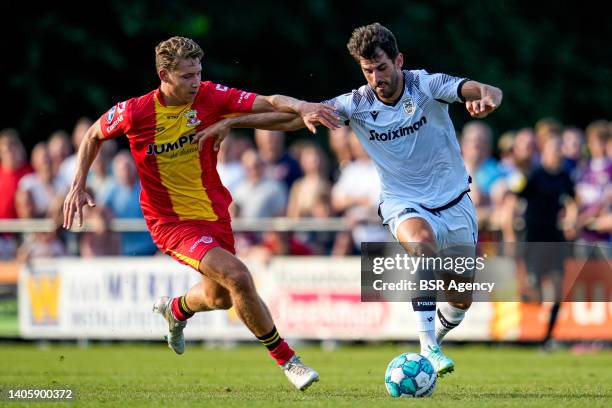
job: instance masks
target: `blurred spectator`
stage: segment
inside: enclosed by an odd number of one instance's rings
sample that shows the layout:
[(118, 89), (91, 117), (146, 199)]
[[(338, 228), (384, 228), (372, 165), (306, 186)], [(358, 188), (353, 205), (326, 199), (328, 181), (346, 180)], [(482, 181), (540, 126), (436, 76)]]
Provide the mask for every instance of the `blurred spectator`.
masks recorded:
[(275, 217), (284, 216), (287, 203), (286, 199), (287, 195), (286, 189), (283, 183), (268, 177), (264, 175), (264, 164), (261, 158), (255, 150), (251, 149), (245, 152), (242, 156), (242, 163), (246, 173), (246, 180), (237, 187), (234, 197), (234, 203), (236, 207), (237, 216), (247, 218), (256, 218)]
[(217, 170), (224, 186), (234, 195), (237, 188), (246, 178), (245, 170), (241, 162), (242, 154), (247, 150), (253, 148), (253, 144), (248, 138), (239, 136), (236, 132), (231, 132), (222, 143), (218, 155)]
[(555, 119), (549, 117), (547, 118), (543, 118), (537, 121), (535, 125), (536, 144), (538, 152), (542, 152), (545, 144), (548, 138), (552, 136), (554, 137), (561, 136), (563, 129), (562, 125)]
[[(560, 217), (568, 214), (567, 207), (574, 204), (574, 183), (568, 173), (563, 167), (563, 157), (561, 151), (561, 138), (553, 136), (546, 140), (542, 154), (541, 165), (531, 173), (524, 188), (517, 193), (527, 201), (527, 206), (525, 214), (526, 230), (526, 242), (566, 242), (564, 232), (559, 226), (568, 224), (560, 222)], [(575, 225), (575, 219), (570, 223)]]
[[(60, 235), (63, 219), (62, 211), (63, 201), (62, 197), (56, 197), (48, 204), (48, 212), (41, 216), (53, 220), (54, 228), (52, 232), (37, 232), (26, 234), (25, 239), (18, 249), (16, 259), (21, 262), (26, 262), (33, 258), (67, 256), (67, 251), (64, 242), (60, 239)], [(20, 191), (18, 195), (20, 218), (33, 218), (34, 204), (31, 194), (27, 191)]]
[(308, 256), (313, 254), (312, 250), (304, 243), (295, 237), (294, 233), (285, 231), (267, 231), (262, 234), (262, 238), (260, 242), (250, 247), (240, 255), (253, 259), (254, 258), (262, 262), (269, 262), (274, 256)]
[(331, 189), (331, 185), (325, 177), (327, 167), (324, 154), (320, 148), (314, 144), (310, 143), (301, 149), (300, 159), (300, 163), (304, 176), (296, 181), (292, 187), (289, 196), (289, 202), (287, 212), (287, 216), (293, 218), (308, 217), (312, 217), (315, 205), (321, 197), (329, 197)]
[(332, 188), (332, 207), (336, 213), (343, 214), (351, 228), (351, 234), (339, 233), (332, 252), (335, 255), (344, 255), (357, 253), (362, 241), (384, 241), (388, 240), (388, 234), (380, 224), (377, 211), (380, 200), (380, 182), (376, 168), (357, 138), (352, 131), (349, 140), (352, 156), (356, 159), (342, 169), (339, 179)]
[(607, 142), (606, 147), (606, 155), (608, 159), (612, 161), (612, 121), (608, 123), (608, 134), (610, 135)]
[(33, 171), (30, 165), (27, 163), (25, 150), (18, 136), (17, 132), (13, 129), (5, 129), (0, 132), (0, 219), (4, 218), (11, 219), (17, 218), (17, 214), (15, 206), (15, 198), (18, 184), (22, 177)]
[[(557, 318), (562, 295), (562, 285), (565, 259), (569, 254), (565, 245), (552, 243), (561, 243), (566, 241), (566, 231), (574, 230), (575, 220), (574, 184), (570, 176), (563, 167), (562, 143), (560, 137), (550, 134), (545, 141), (542, 152), (541, 165), (533, 171), (529, 177), (525, 188), (518, 194), (527, 201), (525, 216), (526, 235), (525, 260), (530, 285), (536, 295), (536, 301), (541, 302), (545, 300), (554, 302), (549, 318), (546, 334), (542, 342), (544, 348), (549, 347), (552, 334)], [(554, 298), (544, 299), (542, 294), (543, 280), (547, 276), (552, 282)], [(533, 243), (548, 243), (538, 245)], [(562, 223), (561, 218), (566, 218)]]
[(352, 207), (359, 206), (364, 206), (368, 208), (376, 209), (379, 203), (380, 197), (380, 183), (377, 171), (374, 164), (371, 160), (355, 135), (351, 131), (350, 140), (351, 155), (356, 159), (343, 168), (338, 180), (332, 189), (332, 207), (334, 211), (341, 214)]
[(30, 191), (24, 190), (17, 190), (15, 197), (15, 202), (17, 217), (21, 219), (29, 219), (36, 218), (36, 211), (35, 207), (34, 200)]
[(351, 128), (347, 126), (343, 126), (334, 130), (328, 130), (329, 136), (329, 142), (332, 153), (333, 152), (337, 165), (337, 170), (332, 176), (333, 181), (338, 179), (343, 168), (352, 162), (353, 158), (350, 146), (350, 142)]
[[(331, 203), (331, 185), (326, 176), (328, 173), (326, 156), (319, 146), (307, 140), (301, 146), (299, 150), (299, 161), (305, 176), (295, 182), (289, 195), (289, 202), (287, 216), (293, 218), (309, 217), (318, 218), (328, 218), (332, 216)], [(327, 254), (331, 251), (335, 238), (335, 233), (327, 231), (298, 232), (288, 238), (298, 242), (302, 242), (308, 245), (310, 252), (321, 255)]]
[(512, 131), (507, 131), (501, 135), (498, 141), (497, 145), (500, 157), (500, 164), (503, 166), (508, 167), (509, 164), (512, 163), (512, 153), (515, 140), (516, 136), (516, 133)]
[[(0, 219), (13, 219), (18, 217), (17, 189), (18, 184), (23, 177), (32, 171), (32, 169), (26, 160), (25, 150), (21, 142), (17, 133), (14, 129), (5, 129), (0, 132)], [(17, 238), (14, 234), (0, 232), (0, 259), (14, 259), (17, 251)]]
[(531, 128), (523, 128), (516, 133), (513, 146), (512, 155), (510, 159), (506, 161), (505, 170), (507, 173), (507, 183), (511, 191), (519, 191), (523, 189), (527, 179), (532, 170), (537, 166), (538, 160), (537, 155), (535, 134)]
[(99, 153), (94, 160), (88, 178), (87, 184), (91, 189), (94, 197), (97, 199), (103, 191), (108, 190), (114, 181), (112, 169), (112, 165), (113, 159), (117, 151), (117, 143), (115, 139), (110, 139), (101, 144)]
[(492, 132), (489, 126), (483, 122), (477, 121), (471, 121), (465, 125), (462, 132), (461, 145), (461, 149), (464, 161), (469, 174), (472, 176), (474, 184), (478, 190), (488, 196), (494, 183), (504, 174), (499, 167), (498, 162), (492, 156)]
[(265, 176), (284, 183), (287, 193), (297, 178), (303, 177), (299, 166), (298, 162), (285, 151), (285, 136), (284, 132), (263, 130), (257, 129), (255, 132), (255, 139), (258, 151), (265, 166), (264, 171)]
[[(139, 203), (139, 199), (141, 188), (135, 165), (129, 151), (123, 149), (115, 157), (113, 161), (113, 166), (114, 182), (110, 184), (108, 188), (100, 193), (100, 204), (110, 209), (116, 218), (143, 218), (142, 210)], [(121, 255), (129, 255), (142, 256), (155, 254), (157, 249), (148, 232), (125, 232), (121, 234)]]
[(120, 247), (121, 238), (120, 234), (110, 230), (110, 224), (113, 216), (111, 211), (107, 208), (103, 207), (91, 207), (85, 206), (83, 210), (84, 218), (85, 222), (91, 226), (92, 230), (87, 232), (80, 233), (79, 238), (79, 252), (81, 257), (112, 256), (117, 256), (121, 254), (121, 245)]
[(472, 179), (471, 191), (470, 196), (476, 208), (480, 225), (487, 223), (492, 210), (490, 199), (491, 190), (494, 184), (504, 176), (504, 173), (496, 160), (491, 156), (492, 142), (492, 132), (489, 126), (483, 122), (477, 121), (471, 121), (464, 126), (461, 139), (461, 150), (466, 168)]
[(69, 157), (72, 153), (72, 148), (68, 134), (63, 130), (57, 130), (51, 134), (48, 140), (48, 145), (49, 153), (51, 158), (53, 175), (56, 176), (59, 174), (61, 165), (65, 159)]
[(33, 218), (46, 217), (50, 205), (56, 197), (62, 194), (61, 185), (58, 178), (53, 176), (52, 165), (47, 143), (41, 142), (34, 146), (31, 155), (31, 164), (35, 172), (27, 175), (22, 178), (18, 185), (18, 191), (27, 191), (30, 195), (33, 202), (34, 210), (32, 216)]
[(584, 142), (584, 134), (581, 129), (573, 127), (565, 129), (562, 135), (562, 152), (564, 160), (563, 167), (575, 180), (575, 172), (582, 159), (582, 155)]
[(74, 153), (64, 159), (60, 164), (58, 177), (63, 188), (67, 191), (69, 188), (76, 171), (77, 156), (79, 147), (87, 131), (94, 123), (89, 118), (83, 117), (77, 120), (72, 133), (72, 144), (74, 151)]
[(612, 161), (606, 156), (606, 147), (610, 137), (607, 121), (596, 121), (589, 124), (586, 130), (587, 145), (591, 156), (584, 168), (580, 169), (577, 181), (576, 189), (579, 206), (579, 227), (582, 228), (581, 239), (588, 242), (610, 241), (610, 233), (606, 231), (599, 231), (596, 226), (599, 217), (606, 216), (612, 204)]

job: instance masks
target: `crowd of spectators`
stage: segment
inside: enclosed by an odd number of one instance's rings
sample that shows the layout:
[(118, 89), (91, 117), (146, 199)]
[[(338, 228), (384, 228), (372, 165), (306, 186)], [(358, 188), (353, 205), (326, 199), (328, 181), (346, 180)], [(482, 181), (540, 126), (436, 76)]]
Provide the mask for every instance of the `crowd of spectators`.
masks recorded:
[[(481, 240), (524, 241), (529, 220), (542, 221), (541, 211), (554, 222), (562, 240), (610, 243), (612, 227), (612, 123), (602, 120), (594, 121), (585, 128), (567, 127), (552, 119), (542, 119), (532, 127), (504, 133), (497, 137), (484, 121), (471, 121), (457, 133), (466, 167), (473, 180), (470, 195), (477, 208)], [(222, 144), (218, 159), (218, 172), (234, 199), (231, 209), (232, 217), (257, 218), (279, 217), (300, 218), (317, 218), (344, 217), (349, 228), (341, 232), (281, 232), (237, 233), (238, 254), (282, 255), (340, 255), (358, 254), (361, 241), (387, 241), (392, 237), (380, 224), (377, 214), (380, 190), (376, 168), (350, 129), (343, 127), (329, 133), (329, 155), (321, 146), (306, 139), (297, 139), (287, 148), (285, 133), (258, 130), (253, 133), (233, 133)], [(88, 186), (98, 206), (85, 209), (85, 219), (92, 227), (88, 232), (71, 233), (61, 229), (63, 199), (75, 173), (76, 151), (92, 121), (81, 117), (70, 134), (63, 130), (54, 131), (47, 140), (35, 144), (28, 157), (17, 130), (7, 129), (0, 131), (0, 219), (45, 218), (55, 220), (55, 231), (18, 234), (0, 231), (0, 259), (27, 259), (34, 256), (51, 256), (151, 255), (158, 251), (147, 232), (113, 232), (110, 227), (112, 218), (143, 218), (139, 203), (140, 185), (134, 163), (128, 150), (120, 150), (114, 140), (104, 142), (88, 176)], [(557, 186), (555, 192), (548, 191), (551, 185)]]

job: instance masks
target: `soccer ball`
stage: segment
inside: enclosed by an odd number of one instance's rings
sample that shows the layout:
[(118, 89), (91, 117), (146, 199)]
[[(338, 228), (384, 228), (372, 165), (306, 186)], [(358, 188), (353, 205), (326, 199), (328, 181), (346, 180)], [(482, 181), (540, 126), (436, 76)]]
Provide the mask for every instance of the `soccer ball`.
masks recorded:
[(428, 359), (420, 354), (412, 353), (404, 353), (394, 358), (388, 365), (385, 375), (385, 385), (388, 392), (392, 397), (427, 397), (432, 395), (436, 385), (437, 375), (432, 365)]

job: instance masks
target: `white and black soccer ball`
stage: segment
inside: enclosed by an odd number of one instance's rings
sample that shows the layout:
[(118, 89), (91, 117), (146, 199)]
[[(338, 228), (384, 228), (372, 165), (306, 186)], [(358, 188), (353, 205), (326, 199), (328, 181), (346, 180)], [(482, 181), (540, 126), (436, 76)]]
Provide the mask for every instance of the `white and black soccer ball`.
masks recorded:
[(412, 353), (403, 353), (392, 360), (388, 366), (385, 375), (385, 385), (388, 392), (392, 397), (427, 397), (433, 394), (436, 385), (437, 375), (432, 365), (428, 359), (420, 354)]

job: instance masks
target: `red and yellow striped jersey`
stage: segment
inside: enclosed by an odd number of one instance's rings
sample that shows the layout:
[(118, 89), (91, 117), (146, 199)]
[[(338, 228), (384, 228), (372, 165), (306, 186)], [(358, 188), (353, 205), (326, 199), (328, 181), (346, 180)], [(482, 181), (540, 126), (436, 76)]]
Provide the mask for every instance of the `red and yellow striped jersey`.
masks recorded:
[(166, 106), (158, 89), (143, 96), (130, 99), (114, 106), (100, 118), (101, 131), (106, 139), (125, 134), (128, 138), (142, 186), (140, 201), (144, 216), (148, 225), (184, 220), (229, 221), (228, 207), (231, 202), (231, 195), (221, 182), (217, 170), (217, 153), (213, 148), (214, 140), (208, 139), (201, 153), (192, 141), (196, 132), (217, 122), (223, 118), (233, 114), (250, 112), (255, 98), (256, 94), (232, 88), (206, 81), (202, 82), (196, 97), (191, 104), (176, 106)]

